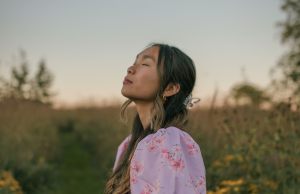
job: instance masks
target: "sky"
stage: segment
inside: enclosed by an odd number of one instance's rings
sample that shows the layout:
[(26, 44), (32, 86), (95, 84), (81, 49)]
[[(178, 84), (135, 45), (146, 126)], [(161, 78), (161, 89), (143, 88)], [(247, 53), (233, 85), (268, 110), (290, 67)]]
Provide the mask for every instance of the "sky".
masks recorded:
[(132, 65), (136, 55), (152, 42), (166, 43), (178, 47), (191, 57), (195, 63), (197, 71), (197, 80), (193, 93), (193, 97), (199, 97), (204, 102), (211, 97), (217, 87), (220, 96), (226, 95), (233, 85), (245, 79), (264, 88), (270, 83), (269, 71), (277, 62), (284, 51), (280, 41), (281, 30), (275, 26), (277, 22), (284, 20), (285, 14), (280, 10), (281, 0), (275, 0), (217, 0), (192, 0), (188, 1), (170, 0), (156, 1), (118, 0), (103, 1), (55, 0), (51, 1), (31, 0), (24, 1), (10, 0), (0, 0), (0, 74), (7, 75), (12, 66), (17, 64), (20, 48), (26, 52), (31, 74), (33, 75), (40, 60), (44, 59), (48, 67), (55, 77), (52, 90), (57, 93), (54, 100), (57, 105), (72, 105), (85, 102), (103, 102), (124, 101), (125, 99), (121, 94), (122, 82), (128, 67)]

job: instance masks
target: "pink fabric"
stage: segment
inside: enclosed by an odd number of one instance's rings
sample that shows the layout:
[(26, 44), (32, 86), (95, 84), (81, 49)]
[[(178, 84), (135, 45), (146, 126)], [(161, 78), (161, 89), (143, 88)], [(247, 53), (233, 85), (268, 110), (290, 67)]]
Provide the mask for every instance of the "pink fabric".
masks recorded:
[[(132, 158), (130, 166), (130, 180), (131, 194), (205, 194), (206, 192), (205, 168), (199, 145), (195, 142), (189, 134), (175, 127), (160, 128), (156, 133), (149, 135), (139, 142)], [(114, 166), (114, 171), (121, 156), (127, 148), (131, 136), (129, 136), (119, 145)]]

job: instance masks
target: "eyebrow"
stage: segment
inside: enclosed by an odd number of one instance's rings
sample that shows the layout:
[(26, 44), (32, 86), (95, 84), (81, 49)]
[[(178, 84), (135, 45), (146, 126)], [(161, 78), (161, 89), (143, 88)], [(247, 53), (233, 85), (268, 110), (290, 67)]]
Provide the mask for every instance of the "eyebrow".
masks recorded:
[[(143, 59), (147, 59), (148, 58), (152, 60), (154, 61), (152, 62), (156, 62), (155, 58), (153, 56), (147, 55), (143, 55)], [(140, 54), (139, 53), (136, 57), (136, 60), (138, 58)]]

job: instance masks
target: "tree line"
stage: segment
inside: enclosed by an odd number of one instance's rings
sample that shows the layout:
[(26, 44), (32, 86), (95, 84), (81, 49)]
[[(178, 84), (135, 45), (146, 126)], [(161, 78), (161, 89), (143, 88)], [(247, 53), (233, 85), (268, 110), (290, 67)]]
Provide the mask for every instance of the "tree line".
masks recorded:
[(12, 67), (9, 72), (10, 78), (6, 78), (0, 73), (0, 102), (6, 99), (25, 100), (37, 102), (37, 103), (50, 104), (52, 103), (52, 98), (55, 94), (51, 89), (54, 79), (54, 75), (50, 71), (46, 65), (46, 61), (43, 59), (39, 60), (37, 71), (31, 77), (30, 75), (28, 62), (26, 58), (26, 52), (22, 49), (19, 54), (20, 61), (17, 65)]
[[(281, 30), (281, 42), (289, 47), (288, 51), (281, 56), (279, 62), (272, 67), (270, 71), (271, 76), (274, 76), (277, 71), (281, 76), (272, 78), (270, 88), (273, 88), (273, 92), (271, 95), (266, 93), (266, 91), (247, 81), (235, 84), (231, 90), (229, 96), (238, 102), (242, 99), (246, 99), (251, 105), (259, 106), (261, 103), (272, 100), (272, 96), (280, 92), (289, 94), (290, 98), (293, 97), (294, 102), (300, 106), (300, 0), (282, 0), (281, 10), (286, 13), (286, 19), (277, 23), (277, 24)], [(25, 51), (21, 51), (20, 54), (21, 61), (19, 65), (12, 68), (10, 72), (11, 77), (10, 80), (3, 77), (0, 71), (0, 101), (9, 98), (34, 101), (47, 104), (51, 104), (52, 98), (55, 94), (51, 90), (52, 84), (53, 86), (54, 77), (47, 67), (45, 60), (40, 60), (37, 71), (32, 78), (29, 75), (29, 70), (27, 61)]]

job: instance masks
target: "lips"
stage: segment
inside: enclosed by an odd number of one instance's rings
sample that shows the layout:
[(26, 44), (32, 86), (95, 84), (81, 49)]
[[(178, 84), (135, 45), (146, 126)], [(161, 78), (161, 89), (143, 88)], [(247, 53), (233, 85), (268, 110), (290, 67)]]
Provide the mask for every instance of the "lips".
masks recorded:
[(132, 81), (126, 78), (125, 78), (123, 82), (123, 84), (129, 84), (134, 83)]

